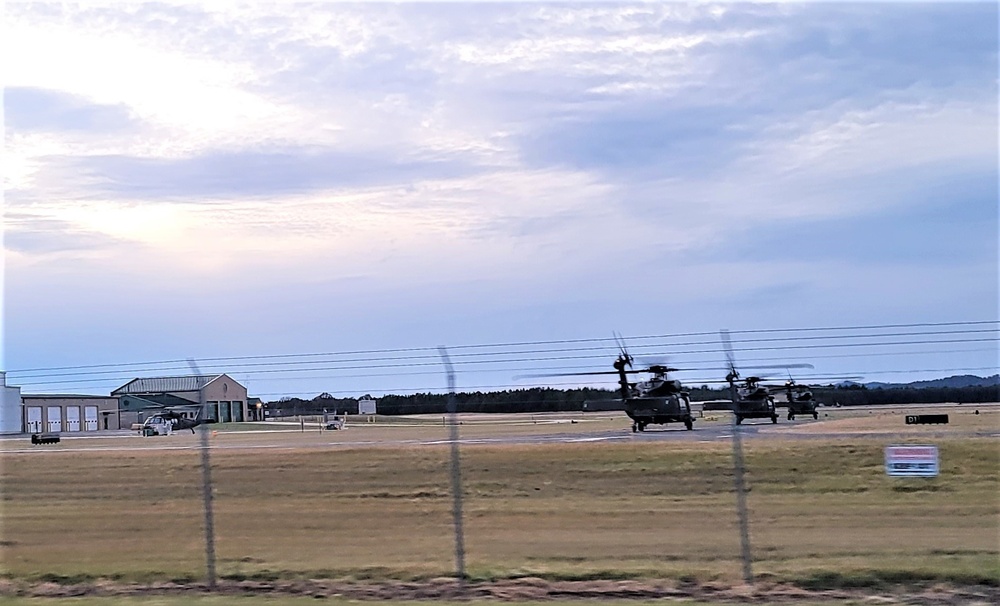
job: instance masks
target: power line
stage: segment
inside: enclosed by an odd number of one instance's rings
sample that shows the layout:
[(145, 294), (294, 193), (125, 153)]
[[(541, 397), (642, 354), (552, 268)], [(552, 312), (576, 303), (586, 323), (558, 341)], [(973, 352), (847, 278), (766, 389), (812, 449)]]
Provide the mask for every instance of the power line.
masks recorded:
[[(850, 370), (834, 374), (797, 376), (799, 380), (812, 382), (829, 380), (838, 381), (850, 376), (895, 374), (994, 371), (999, 369), (995, 366), (980, 367), (904, 369), (888, 370)], [(609, 384), (607, 380), (602, 380), (595, 377), (590, 379), (577, 378), (570, 381), (545, 381), (545, 387), (570, 387), (603, 389), (603, 387), (591, 387), (595, 385), (601, 386)], [(283, 380), (341, 380), (345, 378), (363, 378), (394, 377), (399, 373), (383, 375), (367, 375), (304, 377), (278, 377)], [(467, 386), (466, 389), (535, 389), (537, 385), (521, 383), (507, 383)], [(441, 387), (437, 386), (424, 386), (426, 387), (394, 388), (394, 393), (413, 392), (432, 392)], [(701, 378), (684, 379), (683, 383), (688, 386), (722, 382), (714, 377), (709, 379)], [(324, 390), (328, 393), (355, 393), (384, 391), (380, 388), (369, 387), (334, 391)], [(280, 395), (276, 392), (264, 392), (257, 395)], [(437, 373), (408, 373), (412, 375), (424, 375)], [(315, 393), (313, 392), (283, 392), (288, 393)], [(51, 385), (56, 383), (37, 384), (39, 385)]]
[[(733, 335), (741, 335), (776, 333), (792, 333), (833, 331), (883, 330), (905, 328), (923, 328), (969, 326), (1000, 325), (1000, 320), (978, 321), (868, 325), (829, 327), (736, 330), (728, 331)], [(415, 356), (431, 358), (437, 347), (412, 347), (333, 352), (259, 355), (201, 358), (201, 362), (214, 362), (256, 360), (272, 360), (310, 357), (427, 352), (427, 356)], [(614, 338), (589, 338), (462, 345), (449, 347), (452, 350), (459, 350), (590, 343), (603, 343), (617, 347)], [(131, 368), (164, 364), (183, 364), (187, 359), (170, 359), (168, 360), (34, 368), (9, 370), (10, 374), (33, 372), (106, 368)], [(706, 336), (718, 336), (716, 331), (653, 335), (627, 336), (625, 340), (630, 341)], [(857, 338), (864, 338), (891, 335), (858, 335)], [(833, 335), (826, 337), (807, 337), (812, 338), (850, 338)], [(952, 334), (963, 331), (948, 331), (940, 334)], [(707, 344), (706, 340), (690, 344)]]
[[(549, 383), (542, 387), (530, 385), (513, 384), (474, 385), (464, 386), (458, 393), (469, 393), (469, 390), (502, 389), (509, 391), (525, 391), (537, 389), (559, 388), (594, 389), (599, 390), (616, 391), (617, 387), (610, 383), (606, 387), (594, 387), (586, 384), (593, 380)], [(879, 371), (876, 374), (904, 374), (912, 372), (966, 372), (988, 370), (995, 370), (995, 367), (971, 367), (967, 368), (955, 368)], [(409, 395), (421, 393), (430, 393), (444, 388), (440, 386), (427, 386), (401, 389), (387, 395), (399, 396), (406, 392), (413, 392)], [(860, 374), (860, 373), (840, 373), (836, 376), (811, 376), (801, 377), (802, 381), (813, 382), (842, 379), (841, 374)], [(327, 391), (324, 393), (335, 394), (378, 393), (378, 389), (365, 388), (361, 389)], [(708, 380), (692, 380), (684, 382), (686, 387), (698, 386), (721, 381), (716, 379)], [(257, 395), (291, 395), (287, 392), (280, 393), (276, 392), (272, 393), (265, 392)], [(313, 394), (316, 392), (291, 392), (291, 394)]]
[[(890, 333), (871, 335), (844, 335), (789, 338), (747, 339), (736, 342), (740, 344), (839, 339), (867, 339), (871, 338), (958, 335), (993, 333), (997, 330), (979, 330)], [(247, 368), (286, 366), (301, 366), (307, 364), (343, 364), (355, 362), (391, 362), (411, 360), (433, 360), (435, 356), (395, 356), (378, 358), (351, 358), (340, 360), (252, 363), (238, 365), (229, 372), (275, 372), (270, 370), (246, 371)], [(461, 354), (454, 356), (467, 358), (491, 356), (495, 358), (528, 354), (541, 354), (601, 350), (593, 346), (575, 349), (561, 348), (557, 349)], [(525, 357), (508, 359), (468, 360), (457, 362), (456, 365), (545, 361), (564, 359), (594, 359), (599, 356), (540, 357)], [(845, 347), (875, 345), (925, 344), (992, 341), (999, 340), (995, 337), (990, 339), (939, 340), (846, 344), (826, 344), (812, 347)], [(37, 374), (18, 374), (17, 379), (105, 375), (120, 375), (123, 369), (89, 372)], [(411, 366), (435, 366), (434, 362), (422, 363), (392, 364), (367, 364), (363, 366), (342, 366), (346, 369), (367, 368), (401, 368)], [(647, 345), (643, 347), (676, 347), (715, 344), (710, 341), (691, 341), (679, 343), (656, 345)], [(735, 351), (778, 351), (797, 347), (738, 347)], [(714, 348), (709, 350), (674, 352), (659, 354), (649, 352), (639, 355), (668, 355), (719, 352)], [(179, 370), (183, 367), (157, 367), (143, 370), (149, 372)], [(811, 346), (799, 346), (800, 350)], [(100, 365), (100, 367), (111, 367), (111, 365)]]
[[(995, 352), (997, 349), (935, 349), (946, 344), (997, 343), (1000, 321), (976, 321), (819, 328), (760, 329), (730, 332), (745, 337), (736, 341), (742, 359), (739, 365), (749, 369), (759, 362), (784, 360), (793, 355), (798, 358), (823, 359)], [(436, 349), (427, 347), (342, 352), (206, 358), (201, 361), (244, 361), (229, 367), (222, 365), (205, 366), (213, 373), (224, 373), (273, 380), (316, 381), (387, 378), (436, 375), (438, 363)], [(453, 355), (460, 367), (471, 373), (513, 373), (521, 371), (579, 370), (579, 366), (552, 366), (560, 362), (588, 363), (595, 360), (607, 361), (606, 353), (609, 346), (619, 347), (612, 338), (596, 338), (457, 346), (452, 349), (465, 351)], [(160, 362), (85, 365), (9, 371), (13, 374), (29, 373), (22, 378), (35, 380), (23, 385), (37, 389), (50, 389), (56, 386), (87, 389), (133, 379), (126, 372), (156, 372), (178, 370), (184, 367), (160, 366), (151, 369), (152, 364), (172, 364), (168, 360)], [(721, 351), (715, 332), (694, 332), (669, 335), (645, 335), (629, 337), (640, 356), (654, 357), (717, 354)], [(714, 360), (692, 360), (683, 365), (688, 372), (724, 370), (715, 366), (702, 368), (702, 364), (716, 364)], [(878, 374), (950, 371), (946, 369), (845, 372), (839, 374)], [(936, 347), (913, 351), (868, 351), (859, 354), (857, 349), (910, 347), (923, 345)], [(482, 389), (504, 387), (523, 388), (523, 384), (478, 387)], [(846, 351), (851, 353), (818, 354), (823, 349)], [(819, 331), (848, 332), (852, 334), (811, 334)], [(676, 339), (703, 336), (712, 338), (680, 341)], [(915, 337), (946, 337), (962, 337), (954, 339), (924, 339)], [(758, 355), (766, 352), (789, 353), (781, 356)], [(401, 391), (419, 391), (437, 389), (424, 387)], [(530, 368), (511, 367), (515, 364), (532, 364)], [(877, 330), (882, 332), (865, 334), (861, 330)], [(996, 367), (982, 367), (971, 370), (992, 370)], [(339, 373), (319, 377), (314, 373)], [(711, 382), (688, 379), (686, 383)], [(581, 344), (576, 347), (562, 347), (572, 343)], [(355, 374), (342, 374), (351, 371), (363, 371)], [(59, 370), (80, 372), (50, 372)], [(363, 390), (351, 389), (352, 394)], [(315, 359), (337, 357), (342, 359)]]
[[(999, 342), (1000, 338), (981, 338), (977, 339), (943, 340), (931, 341), (922, 340), (851, 344), (788, 345), (771, 347), (744, 348), (737, 350), (741, 352), (754, 351), (782, 351), (819, 349), (837, 347), (861, 347), (915, 345), (924, 345), (932, 343), (952, 343)], [(285, 372), (312, 372), (344, 370), (391, 369), (422, 367), (437, 367), (434, 362), (419, 362), (417, 363), (389, 364), (371, 364), (347, 366), (332, 366), (316, 368), (298, 368), (264, 369), (249, 371), (232, 370), (234, 374), (238, 372), (245, 375), (255, 376)], [(505, 360), (486, 360), (468, 361), (460, 363), (464, 367), (475, 365), (574, 360), (596, 359), (592, 354), (582, 356), (560, 356), (529, 358), (520, 358)], [(92, 383), (109, 381), (110, 377), (95, 379), (76, 379), (61, 381), (47, 381), (41, 384), (50, 385)], [(718, 352), (713, 350), (693, 350), (675, 353), (690, 354), (701, 354)], [(39, 384), (37, 383), (25, 383), (25, 387)], [(118, 380), (129, 380), (124, 375)]]

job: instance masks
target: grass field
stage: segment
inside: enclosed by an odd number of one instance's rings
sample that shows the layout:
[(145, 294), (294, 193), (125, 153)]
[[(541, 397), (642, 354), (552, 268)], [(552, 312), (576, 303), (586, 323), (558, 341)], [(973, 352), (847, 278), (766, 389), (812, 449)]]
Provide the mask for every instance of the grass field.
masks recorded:
[[(617, 579), (738, 580), (740, 568), (729, 442), (617, 442), (463, 447), (462, 454), (467, 562), (473, 580), (532, 576), (556, 580)], [(996, 439), (948, 438), (935, 440), (941, 451), (941, 476), (935, 479), (887, 479), (882, 460), (886, 437), (746, 441), (754, 571), (759, 578), (793, 583), (803, 587), (872, 586), (897, 580), (1000, 585), (1000, 452)], [(225, 579), (332, 578), (383, 581), (433, 578), (455, 571), (447, 446), (364, 446), (366, 431), (323, 432), (345, 444), (322, 449), (301, 434), (217, 434), (212, 451), (218, 572)], [(118, 438), (138, 449), (102, 450), (103, 440), (81, 441), (95, 446), (3, 457), (2, 572), (8, 579), (68, 581), (101, 577), (136, 582), (201, 579), (205, 573), (199, 457), (195, 450), (154, 450), (153, 445), (197, 443), (197, 436), (181, 434), (159, 439)], [(444, 436), (443, 428), (398, 428), (419, 439)], [(264, 438), (278, 447), (249, 449)], [(532, 422), (519, 431), (535, 432), (538, 426)], [(501, 430), (484, 426), (485, 436)]]

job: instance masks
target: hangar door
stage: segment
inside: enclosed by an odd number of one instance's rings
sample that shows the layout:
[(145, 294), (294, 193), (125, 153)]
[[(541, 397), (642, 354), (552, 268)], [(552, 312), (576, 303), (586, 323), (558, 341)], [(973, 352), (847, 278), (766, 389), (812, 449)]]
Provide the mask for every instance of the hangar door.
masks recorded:
[(42, 407), (27, 407), (27, 422), (26, 431), (30, 433), (38, 433), (42, 432)]
[(85, 431), (98, 431), (98, 406), (85, 406)]
[(49, 406), (47, 409), (46, 414), (48, 426), (47, 431), (52, 432), (62, 432), (62, 423), (61, 418), (62, 408), (59, 406)]
[(71, 432), (77, 432), (81, 431), (80, 406), (68, 406), (66, 409), (66, 431)]

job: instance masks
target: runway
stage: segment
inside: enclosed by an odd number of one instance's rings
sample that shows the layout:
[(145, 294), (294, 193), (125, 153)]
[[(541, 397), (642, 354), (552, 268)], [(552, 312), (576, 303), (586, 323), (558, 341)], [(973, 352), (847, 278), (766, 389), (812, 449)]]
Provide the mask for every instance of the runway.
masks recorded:
[[(630, 420), (622, 413), (556, 413), (503, 415), (459, 414), (459, 445), (470, 448), (507, 445), (596, 444), (612, 442), (652, 443), (657, 442), (702, 443), (730, 442), (735, 428), (727, 412), (710, 412), (696, 420), (694, 430), (689, 431), (679, 424), (648, 426), (644, 432), (632, 432)], [(947, 425), (907, 426), (904, 421), (906, 414), (913, 414), (915, 407), (884, 407), (821, 409), (819, 421), (805, 416), (790, 421), (783, 417), (774, 425), (768, 419), (746, 421), (737, 428), (748, 443), (759, 440), (877, 439), (888, 441), (938, 440), (949, 438), (1000, 438), (1000, 405), (942, 405), (921, 407), (920, 411), (947, 411), (951, 420)], [(352, 422), (343, 431), (322, 430), (319, 424), (299, 422), (267, 422), (234, 426), (211, 426), (210, 450), (405, 448), (441, 447), (449, 444), (447, 418), (438, 414), (378, 422)], [(90, 452), (158, 452), (200, 450), (200, 436), (184, 431), (168, 436), (142, 437), (135, 432), (123, 431), (94, 434), (62, 434), (61, 443), (52, 445), (31, 445), (28, 435), (0, 437), (0, 455), (49, 455)]]

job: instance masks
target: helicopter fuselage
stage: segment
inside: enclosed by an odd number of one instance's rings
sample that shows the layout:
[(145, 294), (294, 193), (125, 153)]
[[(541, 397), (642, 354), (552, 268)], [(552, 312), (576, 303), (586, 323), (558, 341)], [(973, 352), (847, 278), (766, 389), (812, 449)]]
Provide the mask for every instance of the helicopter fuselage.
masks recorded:
[(796, 415), (811, 415), (814, 419), (818, 419), (818, 413), (817, 408), (818, 402), (814, 399), (811, 391), (799, 389), (794, 391), (792, 388), (786, 388), (786, 395), (788, 412), (786, 417), (790, 420), (794, 420)]
[[(619, 387), (626, 414), (633, 420), (632, 431), (644, 431), (648, 424), (664, 424), (672, 422), (682, 422), (688, 430), (693, 429), (694, 418), (691, 413), (690, 399), (688, 393), (682, 390), (681, 382), (667, 378), (667, 372), (673, 369), (660, 365), (655, 365), (641, 371), (628, 371), (625, 367), (631, 367), (632, 359), (624, 350), (613, 365), (619, 376)], [(654, 375), (650, 380), (637, 383), (629, 383), (627, 372), (650, 372)]]
[[(757, 377), (749, 377), (743, 386), (738, 388), (734, 384), (731, 388), (735, 390), (736, 398), (733, 404), (733, 411), (736, 423), (741, 424), (744, 419), (753, 418), (769, 418), (773, 423), (777, 423), (777, 415), (774, 398), (770, 393), (767, 387), (759, 384)], [(734, 381), (736, 377), (732, 376), (729, 381)]]
[(659, 397), (645, 396), (628, 398), (624, 400), (626, 414), (633, 420), (633, 431), (644, 431), (645, 427), (650, 424), (684, 423), (687, 429), (693, 429), (693, 417), (691, 413), (690, 399), (686, 393), (680, 393)]
[(736, 417), (736, 423), (739, 424), (745, 419), (752, 418), (770, 418), (774, 424), (777, 422), (777, 413), (773, 396), (768, 395), (762, 398), (746, 399), (740, 399), (735, 402), (734, 409), (734, 413)]

